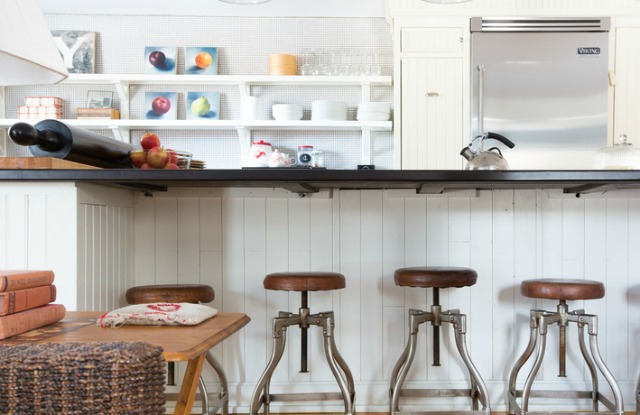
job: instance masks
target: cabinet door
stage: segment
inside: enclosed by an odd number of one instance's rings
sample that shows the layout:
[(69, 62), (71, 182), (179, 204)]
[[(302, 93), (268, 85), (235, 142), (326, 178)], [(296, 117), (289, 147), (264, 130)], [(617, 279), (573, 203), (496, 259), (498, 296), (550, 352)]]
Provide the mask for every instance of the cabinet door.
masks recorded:
[(640, 146), (640, 120), (638, 116), (638, 108), (640, 104), (640, 56), (633, 52), (640, 42), (640, 28), (632, 27), (626, 27), (616, 29), (615, 65), (614, 130), (614, 141), (622, 134), (626, 134), (630, 142)]
[(461, 58), (403, 58), (401, 62), (401, 139), (402, 169), (461, 169), (463, 160), (459, 153), (465, 142), (463, 135), (463, 63)]

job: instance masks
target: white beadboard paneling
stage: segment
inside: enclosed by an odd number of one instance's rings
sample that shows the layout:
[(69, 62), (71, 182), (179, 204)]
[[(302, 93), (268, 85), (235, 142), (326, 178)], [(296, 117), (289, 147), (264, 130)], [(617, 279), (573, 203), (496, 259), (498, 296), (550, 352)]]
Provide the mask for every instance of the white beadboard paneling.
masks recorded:
[(364, 282), (361, 275), (361, 251), (362, 247), (361, 234), (361, 191), (340, 191), (340, 218), (341, 230), (340, 247), (340, 267), (347, 280), (347, 287), (341, 291), (340, 300), (340, 323), (339, 330), (341, 341), (341, 354), (349, 364), (350, 368), (355, 379), (360, 379), (363, 363), (361, 359), (362, 346), (360, 336), (354, 341), (345, 341), (346, 336), (352, 337), (350, 333), (361, 333), (362, 325), (370, 319), (361, 315), (362, 302), (367, 300), (361, 296), (361, 286)]
[[(494, 300), (491, 314), (493, 322), (492, 333), (494, 340), (492, 347), (492, 356), (494, 367), (494, 376), (508, 380), (508, 375), (512, 362), (505, 362), (504, 356), (512, 356), (512, 346), (509, 341), (497, 341), (503, 336), (504, 328), (499, 322), (504, 321), (502, 316), (508, 316), (513, 314), (514, 258), (514, 222), (513, 191), (507, 190), (494, 190), (493, 195), (492, 239), (493, 283), (493, 296)], [(529, 311), (524, 311), (527, 315)]]
[(617, 304), (626, 304), (629, 292), (629, 264), (628, 259), (633, 251), (637, 255), (637, 246), (630, 250), (629, 241), (629, 201), (620, 199), (607, 200), (607, 253), (606, 262), (607, 266), (606, 287), (606, 298), (600, 301), (606, 301), (607, 307), (605, 314), (599, 319), (606, 328), (605, 335), (601, 341), (601, 351), (609, 368), (616, 377), (622, 379), (627, 377), (629, 364), (619, 357), (628, 355), (627, 342), (621, 342), (616, 339), (617, 333), (625, 333), (627, 328), (627, 319), (631, 317), (633, 321), (638, 321), (637, 316), (631, 316), (626, 313), (616, 313)]
[(133, 224), (134, 228), (134, 279), (136, 285), (148, 285), (156, 283), (155, 274), (156, 251), (155, 240), (156, 238), (154, 225), (156, 216), (155, 207), (155, 197), (148, 197), (141, 193), (136, 196), (135, 201), (136, 205)]
[(154, 243), (156, 251), (155, 266), (155, 280), (157, 284), (174, 284), (178, 282), (178, 205), (177, 198), (173, 197), (158, 197), (155, 202), (155, 217), (154, 230), (155, 238)]
[[(493, 201), (492, 192), (483, 191), (475, 198), (471, 198), (469, 202), (469, 223), (470, 255), (469, 266), (478, 272), (478, 282), (472, 287), (470, 300), (467, 332), (469, 341), (468, 346), (473, 361), (485, 382), (496, 377), (494, 374), (493, 355), (485, 352), (493, 349), (493, 342), (494, 336), (488, 334), (493, 333), (493, 329), (494, 321), (491, 311), (496, 297), (493, 286), (492, 233), (493, 218), (492, 211)], [(513, 327), (504, 327), (508, 334), (512, 334)], [(462, 303), (459, 307), (465, 307)]]
[(200, 206), (199, 199), (192, 197), (180, 197), (177, 202), (178, 215), (177, 218), (177, 240), (178, 244), (177, 269), (177, 277), (179, 281), (187, 283), (200, 283), (200, 232), (201, 231), (199, 210)]
[[(362, 300), (361, 305), (362, 324), (360, 328), (361, 338), (367, 340), (361, 343), (361, 380), (366, 381), (378, 381), (386, 379), (386, 373), (384, 369), (384, 332), (382, 322), (384, 317), (383, 310), (383, 281), (386, 277), (383, 272), (383, 193), (379, 191), (362, 191), (361, 200), (361, 206), (366, 207), (361, 210), (361, 246), (361, 296)], [(358, 398), (370, 402), (375, 401), (376, 397), (369, 394)]]

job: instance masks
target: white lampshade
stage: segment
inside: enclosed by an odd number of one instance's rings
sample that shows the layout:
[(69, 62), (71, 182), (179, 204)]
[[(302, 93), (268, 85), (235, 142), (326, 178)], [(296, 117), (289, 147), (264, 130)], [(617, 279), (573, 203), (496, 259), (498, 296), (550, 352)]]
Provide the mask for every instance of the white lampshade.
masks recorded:
[(18, 85), (51, 84), (64, 80), (68, 75), (67, 70), (50, 31), (43, 14), (35, 0), (0, 0), (0, 86)]
[(271, 0), (219, 0), (228, 3), (238, 4), (243, 5), (250, 5), (264, 3), (265, 3)]

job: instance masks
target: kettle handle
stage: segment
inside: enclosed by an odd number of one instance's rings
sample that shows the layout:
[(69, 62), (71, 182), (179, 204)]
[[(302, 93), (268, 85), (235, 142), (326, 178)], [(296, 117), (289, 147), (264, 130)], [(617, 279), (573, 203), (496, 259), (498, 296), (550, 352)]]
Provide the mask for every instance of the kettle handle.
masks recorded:
[(504, 136), (497, 133), (492, 132), (488, 132), (487, 134), (487, 138), (495, 139), (496, 140), (501, 142), (510, 148), (514, 148), (515, 144)]

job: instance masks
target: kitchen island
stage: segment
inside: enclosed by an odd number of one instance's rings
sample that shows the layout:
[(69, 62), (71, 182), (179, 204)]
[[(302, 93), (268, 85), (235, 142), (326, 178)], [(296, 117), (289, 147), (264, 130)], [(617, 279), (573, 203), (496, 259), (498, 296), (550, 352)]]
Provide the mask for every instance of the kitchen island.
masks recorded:
[[(215, 352), (228, 373), (231, 412), (246, 413), (254, 386), (271, 352), (271, 317), (298, 302), (283, 292), (266, 293), (261, 283), (266, 273), (291, 270), (326, 270), (344, 273), (348, 287), (336, 293), (320, 293), (313, 297), (313, 310), (335, 310), (338, 346), (355, 376), (357, 411), (387, 412), (390, 369), (405, 345), (407, 308), (426, 308), (432, 299), (393, 284), (394, 269), (419, 265), (466, 265), (479, 271), (477, 285), (441, 294), (443, 309), (452, 304), (468, 315), (469, 351), (487, 385), (493, 411), (506, 411), (506, 385), (510, 368), (528, 340), (528, 310), (555, 306), (521, 297), (517, 286), (523, 279), (547, 277), (586, 278), (605, 282), (606, 298), (572, 305), (600, 316), (599, 334), (602, 356), (622, 388), (626, 411), (633, 411), (640, 356), (636, 345), (640, 332), (636, 316), (640, 310), (640, 256), (640, 171), (515, 171), (497, 172), (443, 171), (253, 170), (190, 170), (185, 171), (97, 170), (1, 170), (0, 180), (0, 258), (7, 268), (53, 268), (61, 302), (73, 311), (111, 309), (123, 304), (125, 290), (133, 285), (172, 283), (208, 283), (217, 291), (213, 306), (225, 312), (244, 312), (253, 322)], [(290, 332), (289, 362), (274, 376), (273, 393), (322, 390), (333, 384), (331, 371), (323, 362), (320, 336), (310, 332), (309, 373), (298, 373), (299, 333)], [(464, 372), (446, 349), (440, 367), (431, 366), (425, 353), (419, 353), (407, 381), (418, 387), (465, 384)], [(576, 334), (570, 330), (567, 375), (582, 387), (590, 378), (575, 350)], [(340, 412), (340, 401), (299, 405), (287, 402), (273, 411)], [(557, 361), (546, 359), (539, 375), (541, 387), (561, 389), (565, 383), (557, 375)], [(585, 409), (582, 402), (561, 402), (567, 410)], [(438, 409), (439, 405), (408, 405), (406, 409)], [(445, 329), (441, 338), (448, 342), (451, 334)], [(205, 374), (205, 381), (214, 383), (213, 374)], [(549, 333), (551, 348), (557, 333)], [(422, 350), (429, 339), (421, 336)]]

